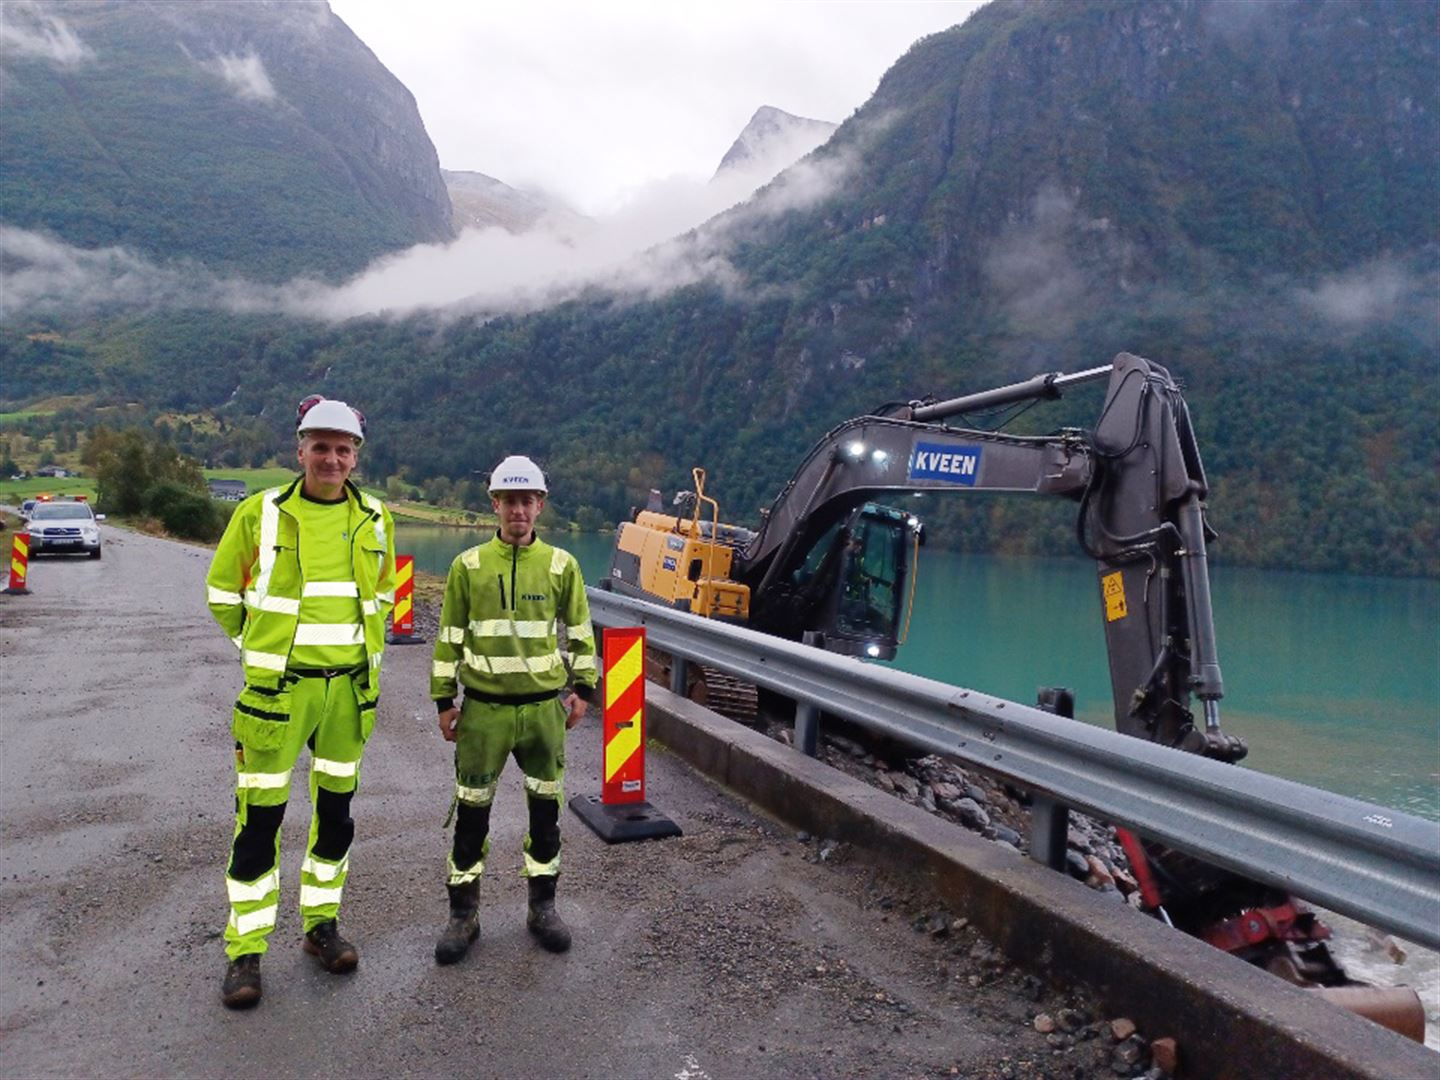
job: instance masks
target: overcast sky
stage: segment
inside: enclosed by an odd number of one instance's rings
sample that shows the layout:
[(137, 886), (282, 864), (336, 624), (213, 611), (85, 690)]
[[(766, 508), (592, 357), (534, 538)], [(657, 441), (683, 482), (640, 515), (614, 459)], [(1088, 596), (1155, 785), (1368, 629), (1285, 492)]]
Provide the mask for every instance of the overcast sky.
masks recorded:
[(869, 98), (883, 73), (920, 37), (963, 22), (979, 0), (524, 0), (331, 0), (331, 7), (413, 93), (443, 168), (483, 172), (516, 186), (536, 185), (560, 195), (588, 214), (612, 212), (646, 184), (672, 177), (707, 179), (758, 106), (768, 104), (802, 116), (841, 122)]

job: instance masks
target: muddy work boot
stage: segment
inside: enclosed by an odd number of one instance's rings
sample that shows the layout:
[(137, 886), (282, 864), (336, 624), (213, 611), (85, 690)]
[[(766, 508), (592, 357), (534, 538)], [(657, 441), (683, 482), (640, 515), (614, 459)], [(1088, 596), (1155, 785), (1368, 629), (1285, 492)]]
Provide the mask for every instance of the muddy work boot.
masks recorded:
[(227, 1008), (242, 1009), (253, 1007), (260, 1001), (262, 994), (260, 967), (260, 954), (245, 954), (230, 962), (227, 968), (222, 985), (221, 1001)]
[(305, 934), (302, 948), (308, 954), (314, 956), (326, 971), (337, 974), (349, 972), (355, 969), (358, 963), (358, 949), (339, 935), (336, 921), (332, 919), (317, 925)]
[(437, 964), (444, 965), (454, 964), (464, 958), (472, 943), (479, 937), (478, 904), (479, 881), (460, 885), (447, 885), (450, 901), (449, 921), (436, 943), (434, 954)]
[(529, 900), (527, 919), (527, 928), (537, 939), (542, 947), (551, 952), (562, 953), (570, 948), (572, 939), (570, 930), (555, 909), (556, 877), (531, 877), (528, 882)]

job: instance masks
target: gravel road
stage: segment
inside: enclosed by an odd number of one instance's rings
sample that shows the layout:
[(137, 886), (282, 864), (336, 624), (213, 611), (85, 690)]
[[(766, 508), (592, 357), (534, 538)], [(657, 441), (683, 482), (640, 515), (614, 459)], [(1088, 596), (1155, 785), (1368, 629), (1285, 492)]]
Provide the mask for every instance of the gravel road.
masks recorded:
[[(443, 867), (451, 770), (426, 694), (429, 647), (391, 647), (385, 659), (385, 688), (355, 807), (357, 834), (342, 924), (363, 952), (354, 976), (330, 977), (301, 952), (295, 887), (309, 809), (298, 777), (284, 839), (282, 916), (264, 965), (266, 998), (255, 1012), (231, 1014), (218, 1004), (225, 908), (223, 865), (233, 824), (230, 704), (242, 681), (236, 656), (202, 605), (207, 550), (110, 528), (103, 561), (34, 560), (28, 597), (0, 596), (0, 743), (0, 1073), (8, 1076), (423, 1075), (666, 1077), (923, 1076), (1007, 1077), (1112, 1075), (1109, 1029), (1083, 999), (1009, 967), (988, 944), (925, 894), (868, 866), (845, 847), (795, 834), (717, 789), (652, 743), (647, 779), (649, 799), (684, 828), (682, 839), (607, 847), (567, 811), (560, 905), (576, 933), (575, 949), (560, 958), (539, 951), (524, 930), (520, 846), (525, 820), (518, 772), (507, 771), (497, 800), (491, 857), (482, 890), (482, 940), (464, 965), (437, 969), (430, 952), (444, 915)], [(594, 715), (571, 735), (567, 794), (599, 792), (599, 725)], [(1035, 1031), (1034, 1015), (1068, 1010), (1063, 1040)]]

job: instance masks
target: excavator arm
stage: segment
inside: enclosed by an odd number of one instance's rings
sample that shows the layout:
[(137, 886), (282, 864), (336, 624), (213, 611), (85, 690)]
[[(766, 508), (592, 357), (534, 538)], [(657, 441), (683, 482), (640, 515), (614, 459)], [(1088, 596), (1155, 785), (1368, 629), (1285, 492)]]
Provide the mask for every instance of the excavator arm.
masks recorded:
[[(1232, 762), (1245, 756), (1245, 744), (1220, 730), (1218, 703), (1224, 691), (1214, 638), (1205, 544), (1204, 500), (1208, 489), (1183, 396), (1165, 368), (1136, 356), (1121, 353), (1111, 365), (1070, 375), (1054, 374), (944, 402), (903, 406), (895, 414), (859, 416), (836, 427), (817, 443), (767, 512), (761, 528), (736, 559), (735, 577), (751, 586), (751, 610), (763, 628), (766, 614), (792, 606), (778, 601), (818, 541), (867, 502), (899, 494), (1008, 492), (1058, 496), (1077, 501), (1077, 536), (1084, 551), (1096, 560), (1118, 730)], [(948, 426), (941, 421), (960, 414), (1061, 395), (1067, 387), (1108, 377), (1110, 384), (1095, 428), (1034, 437)], [(1203, 720), (1197, 723), (1190, 706), (1192, 694), (1203, 703)]]

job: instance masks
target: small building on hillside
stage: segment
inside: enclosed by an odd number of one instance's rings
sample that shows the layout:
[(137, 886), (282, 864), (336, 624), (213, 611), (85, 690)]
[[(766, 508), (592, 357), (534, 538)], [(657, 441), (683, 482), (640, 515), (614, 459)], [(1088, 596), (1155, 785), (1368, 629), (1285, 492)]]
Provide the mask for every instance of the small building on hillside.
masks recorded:
[(76, 475), (66, 468), (54, 465), (46, 465), (36, 469), (34, 475), (38, 477), (59, 478), (66, 478)]
[(239, 502), (246, 498), (249, 493), (245, 481), (230, 479), (209, 479), (208, 484), (209, 492), (213, 498), (225, 501)]

